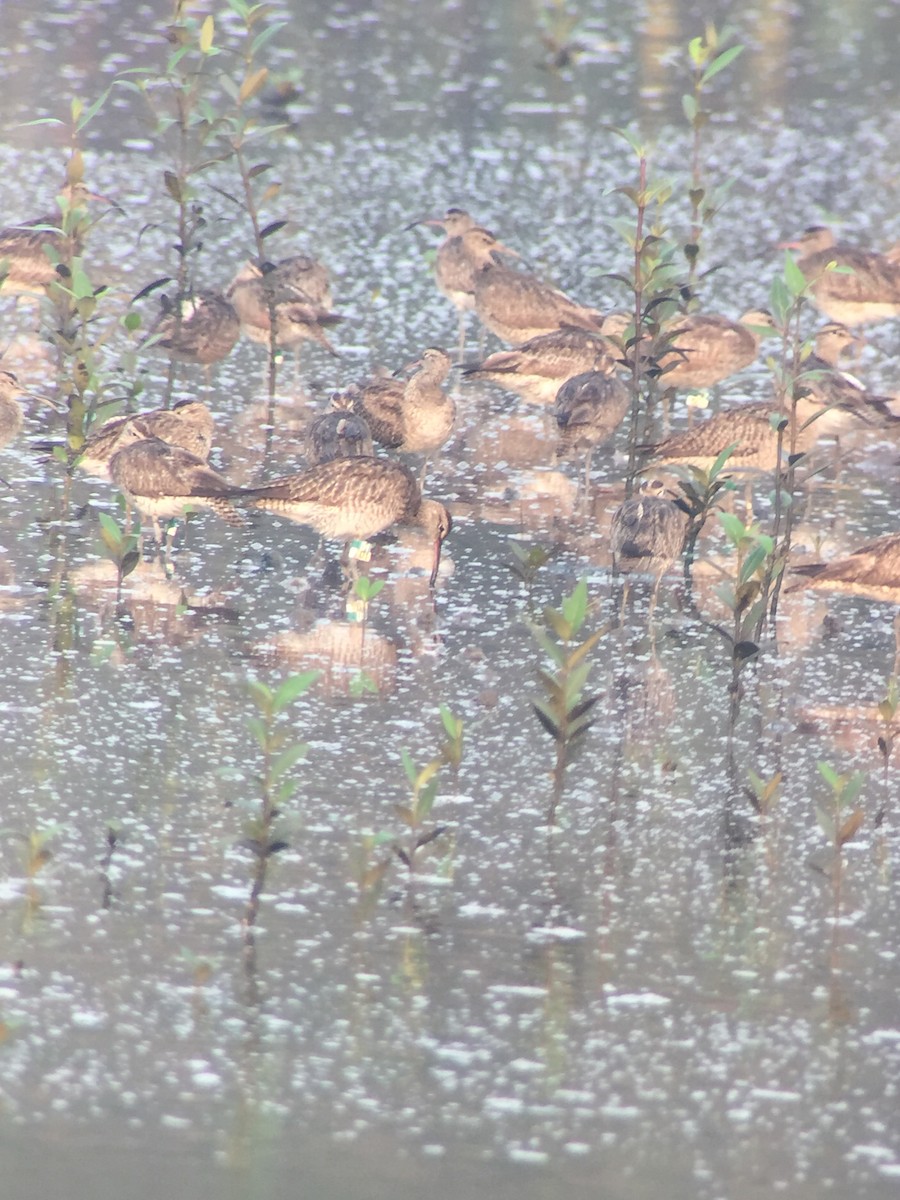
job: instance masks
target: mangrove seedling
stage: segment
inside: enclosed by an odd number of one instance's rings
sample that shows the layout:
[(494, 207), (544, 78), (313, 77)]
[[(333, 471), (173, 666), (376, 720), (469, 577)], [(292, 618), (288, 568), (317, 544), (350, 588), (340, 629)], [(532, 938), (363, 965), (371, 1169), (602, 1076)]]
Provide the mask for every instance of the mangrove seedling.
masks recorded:
[(555, 825), (557, 809), (561, 798), (566, 767), (594, 719), (590, 714), (600, 697), (599, 693), (585, 695), (584, 690), (592, 664), (588, 656), (609, 628), (604, 626), (581, 640), (580, 636), (588, 610), (587, 580), (582, 579), (563, 601), (560, 609), (545, 607), (543, 614), (545, 627), (532, 626), (532, 632), (539, 645), (553, 664), (553, 670), (539, 669), (538, 675), (546, 696), (532, 701), (532, 707), (541, 725), (554, 741), (555, 749), (552, 796), (548, 812), (548, 824)]
[(117, 572), (117, 605), (121, 603), (122, 587), (124, 579), (136, 568), (140, 561), (139, 533), (126, 532), (111, 515), (101, 512), (99, 518), (101, 539)]
[(882, 804), (875, 818), (876, 826), (882, 825), (888, 810), (889, 792), (889, 767), (896, 731), (896, 720), (900, 697), (898, 693), (898, 681), (896, 676), (892, 676), (888, 682), (885, 695), (878, 705), (878, 714), (883, 724), (882, 731), (879, 735), (877, 745), (882, 758), (883, 790)]
[(248, 954), (253, 955), (252, 931), (258, 914), (260, 898), (265, 885), (269, 859), (289, 845), (279, 827), (284, 805), (296, 791), (298, 781), (290, 775), (294, 767), (306, 757), (307, 744), (290, 740), (290, 726), (285, 711), (308, 691), (319, 675), (318, 670), (291, 675), (275, 689), (259, 680), (249, 680), (246, 688), (258, 712), (247, 720), (247, 726), (257, 743), (260, 765), (257, 781), (259, 789), (253, 816), (245, 823), (241, 845), (253, 853), (255, 860), (251, 890), (244, 920), (247, 936), (245, 943)]
[(864, 820), (864, 812), (857, 802), (866, 780), (865, 772), (857, 771), (847, 774), (840, 774), (826, 762), (818, 762), (818, 770), (831, 791), (830, 800), (817, 806), (817, 820), (831, 847), (836, 863), (840, 863), (843, 848), (857, 833)]
[(412, 793), (408, 804), (395, 805), (395, 813), (409, 830), (409, 835), (404, 845), (395, 841), (393, 848), (396, 855), (412, 874), (416, 869), (419, 852), (432, 845), (446, 830), (447, 826), (430, 822), (429, 818), (436, 798), (440, 772), (442, 764), (440, 759), (433, 759), (419, 770), (409, 753), (405, 748), (402, 752), (403, 767)]
[(704, 96), (712, 79), (731, 64), (744, 51), (742, 44), (723, 48), (734, 32), (728, 28), (718, 31), (713, 23), (708, 23), (704, 35), (692, 38), (687, 46), (692, 70), (692, 91), (682, 95), (682, 108), (692, 130), (691, 180), (688, 194), (691, 208), (691, 225), (689, 239), (682, 249), (689, 266), (689, 281), (693, 283), (702, 246), (702, 236), (706, 227), (722, 206), (729, 192), (732, 181), (715, 188), (709, 186), (704, 179), (702, 156), (703, 131), (711, 121), (712, 114), (704, 105)]
[(440, 714), (443, 727), (447, 739), (441, 749), (440, 756), (442, 763), (450, 767), (454, 774), (458, 774), (463, 755), (463, 740), (464, 724), (462, 718), (457, 717), (447, 705), (440, 705)]

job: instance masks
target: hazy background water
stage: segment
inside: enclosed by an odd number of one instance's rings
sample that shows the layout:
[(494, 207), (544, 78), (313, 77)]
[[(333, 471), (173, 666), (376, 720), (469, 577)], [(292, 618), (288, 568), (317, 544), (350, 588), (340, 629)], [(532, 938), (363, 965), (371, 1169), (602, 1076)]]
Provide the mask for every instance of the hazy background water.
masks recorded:
[[(648, 620), (646, 591), (596, 658), (600, 718), (569, 778), (560, 833), (547, 834), (550, 750), (528, 707), (540, 659), (526, 624), (526, 592), (509, 571), (509, 535), (559, 550), (536, 584), (535, 604), (556, 603), (585, 574), (599, 624), (614, 608), (605, 533), (624, 475), (612, 448), (599, 456), (589, 511), (578, 508), (577, 470), (554, 467), (546, 421), (487, 388), (457, 386), (461, 429), (427, 485), (457, 516), (436, 605), (410, 559), (414, 542), (377, 552), (390, 573), (362, 642), (339, 593), (323, 584), (311, 533), (271, 521), (238, 532), (202, 515), (177, 550), (175, 585), (148, 570), (122, 624), (99, 572), (98, 510), (117, 511), (109, 488), (77, 479), (70, 522), (60, 528), (61, 471), (31, 446), (47, 429), (39, 410), (2, 458), (0, 627), (4, 640), (0, 733), (6, 798), (2, 867), (0, 1143), (11, 1196), (287, 1195), (350, 1196), (584, 1195), (707, 1197), (895, 1195), (899, 1173), (895, 830), (872, 819), (883, 801), (872, 714), (894, 665), (893, 610), (855, 598), (786, 603), (779, 638), (748, 676), (736, 739), (726, 737), (729, 666), (722, 638), (683, 610), (672, 587)], [(274, 248), (314, 250), (336, 274), (340, 361), (310, 351), (297, 388), (289, 365), (281, 377), (274, 462), (262, 464), (264, 407), (260, 356), (245, 344), (216, 372), (217, 463), (240, 481), (297, 462), (297, 430), (329, 393), (379, 363), (393, 369), (425, 345), (455, 338), (455, 317), (430, 280), (428, 235), (402, 232), (412, 218), (463, 203), (562, 287), (605, 308), (622, 300), (603, 272), (627, 269), (627, 252), (608, 218), (625, 210), (610, 189), (634, 179), (633, 153), (605, 124), (641, 126), (655, 172), (685, 187), (684, 46), (703, 24), (694, 4), (584, 5), (573, 37), (586, 48), (572, 69), (548, 71), (537, 6), (460, 4), (276, 5), (290, 24), (270, 48), (272, 69), (298, 88), (283, 112), (292, 127), (265, 147), (285, 185), (276, 210), (298, 226)], [(733, 314), (765, 303), (781, 237), (832, 214), (850, 238), (884, 244), (898, 237), (898, 4), (716, 7), (748, 48), (714, 92), (706, 163), (713, 178), (736, 176), (731, 203), (710, 230), (707, 307)], [(71, 95), (90, 101), (124, 68), (162, 64), (168, 5), (3, 3), (0, 206), (9, 222), (45, 210), (64, 173), (64, 129), (22, 121), (65, 116)], [(172, 210), (160, 181), (169, 160), (130, 93), (117, 87), (85, 134), (88, 179), (123, 207), (97, 225), (87, 259), (119, 303), (171, 268)], [(296, 709), (294, 735), (310, 742), (290, 842), (270, 872), (255, 969), (247, 970), (241, 927), (252, 864), (239, 845), (244, 814), (258, 787), (245, 681), (324, 664), (326, 677)], [(402, 747), (424, 763), (439, 743), (441, 702), (466, 720), (466, 753), (458, 780), (444, 776), (435, 817), (449, 826), (430, 874), (410, 885), (397, 863), (376, 895), (358, 888), (367, 837), (399, 829), (393, 806), (405, 800)], [(839, 481), (809, 489), (800, 537), (833, 553), (897, 526), (896, 440), (871, 438), (852, 456)], [(819, 870), (818, 760), (867, 772), (864, 830), (849, 848), (842, 923), (833, 942), (832, 891)], [(210, 186), (203, 282), (223, 286), (248, 251), (248, 230)], [(763, 836), (744, 792), (748, 770), (786, 776), (775, 828)], [(895, 391), (896, 330), (879, 327), (859, 369), (874, 387)], [(51, 827), (53, 860), (30, 884), (23, 869), (24, 838)], [(767, 394), (763, 364), (720, 389), (720, 404)], [(165, 362), (140, 357), (148, 404), (160, 393)], [(29, 346), (29, 314), (8, 308), (9, 338)], [(347, 695), (362, 666), (377, 684), (377, 695)], [(223, 164), (202, 180), (233, 192), (234, 170)], [(132, 348), (122, 333), (110, 343), (111, 368)], [(686, 230), (687, 202), (672, 201), (672, 225)], [(48, 379), (39, 357), (19, 372)], [(120, 840), (106, 865), (108, 827)]]

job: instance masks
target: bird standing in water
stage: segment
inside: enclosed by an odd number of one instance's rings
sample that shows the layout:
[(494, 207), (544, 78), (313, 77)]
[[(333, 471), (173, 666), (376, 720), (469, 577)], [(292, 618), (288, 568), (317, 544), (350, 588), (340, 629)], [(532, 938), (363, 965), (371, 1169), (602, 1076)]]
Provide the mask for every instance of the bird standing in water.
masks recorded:
[(234, 485), (197, 455), (154, 437), (145, 438), (138, 427), (126, 428), (122, 438), (124, 444), (109, 459), (109, 478), (143, 514), (152, 519), (158, 546), (164, 547), (158, 518), (182, 517), (195, 508), (210, 508), (230, 525), (243, 526), (247, 521), (233, 508)]
[(305, 454), (310, 465), (319, 465), (339, 458), (365, 456), (370, 458), (373, 454), (373, 443), (370, 429), (364, 417), (353, 411), (353, 397), (349, 394), (335, 392), (331, 398), (331, 409), (310, 421), (305, 430)]
[(433, 588), (439, 571), (442, 543), (452, 528), (452, 518), (443, 504), (423, 497), (414, 475), (401, 463), (366, 457), (339, 458), (300, 473), (279, 478), (258, 487), (232, 490), (232, 498), (315, 529), (321, 536), (335, 540), (368, 539), (396, 524), (415, 526), (423, 529), (433, 541), (433, 564), (429, 583)]
[(354, 410), (367, 421), (374, 440), (387, 448), (407, 453), (423, 453), (427, 455), (440, 448), (451, 435), (456, 415), (456, 405), (452, 397), (445, 393), (442, 386), (450, 371), (451, 359), (445, 351), (436, 347), (428, 347), (419, 359), (403, 368), (414, 372), (407, 380), (390, 377), (373, 379), (351, 387), (348, 391)]
[[(323, 346), (333, 357), (340, 357), (323, 331), (343, 320), (342, 315), (329, 311), (331, 297), (327, 275), (321, 266), (305, 256), (298, 256), (277, 264), (248, 261), (236, 274), (226, 293), (238, 315), (243, 332), (252, 341), (271, 347), (274, 315), (274, 342), (277, 347), (295, 351), (299, 357), (299, 348), (305, 340), (312, 340)], [(301, 269), (297, 264), (297, 257), (309, 266)]]
[(209, 386), (211, 366), (226, 357), (236, 344), (240, 333), (240, 322), (233, 306), (222, 293), (212, 289), (205, 289), (176, 301), (161, 296), (161, 313), (141, 344), (160, 345), (174, 361), (197, 364), (203, 366)]
[[(43, 294), (50, 285), (61, 280), (57, 266), (81, 252), (84, 233), (87, 227), (87, 205), (92, 201), (110, 202), (107, 198), (90, 191), (82, 182), (66, 183), (59, 194), (57, 207), (51, 212), (28, 221), (0, 229), (0, 291), (7, 294)], [(67, 226), (72, 232), (63, 232)]]
[(170, 409), (160, 408), (132, 414), (125, 414), (112, 417), (89, 434), (77, 464), (86, 474), (101, 478), (109, 478), (109, 460), (117, 450), (137, 439), (131, 437), (131, 430), (138, 431), (143, 438), (155, 437), (170, 444), (182, 447), (204, 461), (208, 459), (212, 447), (214, 420), (210, 410), (203, 402), (188, 400), (177, 403)]
[(442, 228), (446, 235), (437, 252), (434, 265), (435, 280), (438, 288), (450, 301), (459, 313), (459, 328), (458, 355), (462, 355), (465, 346), (466, 314), (475, 309), (475, 278), (476, 264), (462, 236), (475, 229), (480, 229), (493, 239), (495, 252), (505, 256), (520, 257), (516, 252), (495, 239), (489, 231), (483, 229), (467, 211), (451, 206), (442, 217), (427, 218), (413, 223), (408, 228), (421, 224)]
[(466, 379), (483, 379), (516, 393), (528, 402), (542, 404), (554, 404), (560, 388), (567, 380), (586, 372), (610, 370), (616, 368), (617, 350), (604, 336), (584, 329), (566, 327), (533, 337), (514, 349), (497, 351), (479, 362), (467, 365), (462, 372)]
[(596, 310), (579, 304), (564, 293), (528, 273), (514, 270), (503, 263), (499, 246), (490, 233), (480, 228), (475, 228), (462, 235), (463, 248), (475, 266), (474, 285), (475, 310), (483, 324), (504, 341), (517, 345), (537, 336), (570, 326), (598, 333), (602, 332), (602, 315)]
[(832, 230), (823, 226), (814, 226), (807, 229), (800, 237), (781, 243), (780, 248), (797, 250), (797, 265), (805, 277), (813, 304), (831, 320), (850, 326), (900, 317), (900, 263), (894, 257), (836, 240)]

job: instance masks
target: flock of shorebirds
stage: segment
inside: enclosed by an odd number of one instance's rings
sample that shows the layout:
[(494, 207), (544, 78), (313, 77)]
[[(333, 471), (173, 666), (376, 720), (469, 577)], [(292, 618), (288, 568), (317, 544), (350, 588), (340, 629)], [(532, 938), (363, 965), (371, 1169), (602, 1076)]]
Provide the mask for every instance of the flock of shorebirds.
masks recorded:
[[(396, 374), (372, 377), (333, 395), (330, 408), (306, 428), (307, 469), (252, 487), (237, 487), (209, 463), (214, 431), (213, 415), (201, 400), (109, 419), (88, 433), (78, 464), (85, 472), (110, 479), (153, 525), (161, 548), (160, 518), (177, 518), (196, 506), (209, 508), (231, 523), (244, 523), (243, 508), (268, 510), (335, 540), (368, 539), (398, 523), (424, 528), (433, 546), (431, 585), (437, 580), (443, 542), (453, 526), (447, 507), (423, 496), (419, 478), (401, 460), (374, 454), (374, 443), (390, 451), (428, 457), (439, 451), (454, 430), (457, 406), (445, 387), (454, 363), (447, 351), (432, 346)], [(513, 261), (521, 257), (461, 209), (412, 223), (440, 228), (445, 236), (435, 256), (435, 283), (459, 312), (459, 356), (463, 379), (486, 380), (553, 411), (559, 430), (557, 455), (583, 450), (588, 480), (594, 449), (610, 439), (629, 414), (632, 400), (625, 369), (630, 337), (629, 318), (584, 306)], [(881, 428), (896, 420), (888, 398), (875, 396), (838, 365), (842, 354), (856, 339), (851, 327), (900, 316), (900, 256), (837, 243), (829, 229), (813, 228), (791, 243), (814, 305), (828, 318), (804, 367), (804, 387), (795, 407), (792, 437), (778, 435), (768, 402), (739, 405), (649, 447), (649, 463), (656, 471), (683, 464), (707, 468), (730, 446), (729, 470), (776, 471), (785, 446), (806, 455), (821, 437), (837, 438), (849, 428)], [(335, 354), (325, 331), (338, 322), (326, 267), (304, 254), (275, 263), (250, 261), (240, 269), (225, 292), (207, 289), (175, 302), (166, 301), (144, 344), (158, 346), (176, 360), (210, 367), (231, 352), (241, 334), (266, 346), (295, 351), (309, 339)], [(687, 313), (672, 321), (670, 347), (656, 366), (667, 389), (707, 389), (755, 362), (769, 315), (755, 310), (735, 321), (717, 314)], [(626, 500), (613, 517), (611, 544), (614, 560), (623, 569), (661, 569), (681, 553), (687, 515), (664, 488)], [(54, 264), (66, 251), (58, 213), (0, 231), (0, 291), (42, 293), (58, 278)], [(803, 568), (802, 585), (889, 593), (900, 586), (900, 533), (864, 546), (845, 560)], [(22, 426), (21, 389), (13, 374), (0, 371), (0, 447), (10, 441)], [(473, 310), (484, 329), (512, 347), (463, 363), (466, 321)], [(70, 187), (63, 203), (83, 204), (95, 196)]]

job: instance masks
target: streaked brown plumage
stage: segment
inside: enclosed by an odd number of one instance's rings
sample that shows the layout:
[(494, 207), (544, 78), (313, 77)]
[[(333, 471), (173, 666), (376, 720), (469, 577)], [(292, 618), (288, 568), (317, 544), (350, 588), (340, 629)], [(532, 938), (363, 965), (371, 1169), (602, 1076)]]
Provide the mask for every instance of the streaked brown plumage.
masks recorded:
[(189, 451), (203, 461), (208, 459), (211, 450), (214, 431), (214, 419), (208, 407), (200, 401), (182, 401), (170, 409), (159, 408), (133, 414), (118, 415), (107, 420), (86, 439), (78, 465), (86, 474), (109, 479), (109, 460), (118, 449), (134, 440), (130, 435), (130, 430), (136, 430), (144, 438), (154, 437)]
[[(294, 260), (286, 260), (283, 266), (248, 261), (237, 273), (228, 288), (227, 295), (237, 312), (243, 332), (250, 340), (269, 346), (271, 339), (270, 302), (274, 309), (276, 346), (297, 351), (304, 340), (313, 340), (337, 357), (337, 353), (323, 330), (342, 321), (342, 315), (328, 311), (331, 299), (327, 276), (320, 264), (315, 263), (306, 271), (297, 271)], [(310, 286), (315, 285), (316, 295), (309, 295), (298, 282), (305, 275)], [(315, 296), (325, 296), (327, 304)]]
[(592, 456), (595, 449), (611, 438), (629, 410), (631, 398), (629, 388), (611, 371), (593, 371), (574, 376), (560, 387), (554, 407), (554, 415), (561, 434), (556, 451), (558, 457), (565, 457), (580, 449), (587, 450), (585, 461), (586, 483), (589, 479)]
[(603, 336), (583, 329), (567, 327), (534, 337), (514, 349), (495, 352), (480, 362), (471, 364), (464, 368), (463, 375), (471, 379), (484, 379), (516, 393), (530, 403), (553, 404), (562, 385), (573, 376), (614, 366), (616, 350)]
[(245, 525), (245, 519), (233, 508), (231, 500), (236, 490), (232, 484), (202, 459), (179, 446), (174, 446), (155, 437), (144, 438), (137, 427), (125, 428), (122, 437), (123, 444), (110, 458), (108, 467), (110, 480), (133, 502), (140, 512), (152, 518), (157, 539), (161, 542), (158, 517), (183, 517), (189, 510), (199, 507), (210, 508), (225, 521), (236, 526)]
[(450, 356), (440, 348), (428, 347), (417, 361), (407, 366), (415, 371), (406, 381), (391, 377), (373, 379), (347, 389), (355, 411), (365, 417), (375, 441), (388, 448), (411, 453), (431, 452), (442, 446), (452, 432), (456, 413), (455, 401), (445, 393), (442, 386), (451, 368)]
[(277, 302), (287, 301), (294, 299), (304, 302), (311, 302), (325, 309), (330, 309), (333, 303), (329, 271), (320, 261), (306, 254), (298, 254), (272, 262), (260, 263), (267, 289), (271, 290)]
[(518, 345), (541, 334), (569, 326), (601, 332), (602, 316), (598, 311), (579, 304), (560, 291), (543, 282), (533, 275), (510, 268), (502, 262), (496, 240), (485, 230), (476, 227), (461, 236), (465, 253), (470, 256), (475, 266), (474, 288), (476, 312), (483, 324), (503, 340)]
[[(463, 235), (474, 229), (483, 229), (467, 211), (451, 206), (442, 217), (427, 218), (412, 224), (422, 224), (442, 228), (446, 235), (437, 252), (434, 265), (435, 280), (438, 288), (451, 302), (459, 313), (459, 344), (461, 352), (464, 345), (466, 313), (475, 309), (475, 263), (464, 242)], [(517, 253), (495, 239), (494, 246), (496, 253), (518, 257)]]
[(658, 494), (641, 494), (624, 501), (615, 511), (611, 524), (610, 543), (614, 569), (627, 573), (633, 571), (662, 574), (682, 552), (688, 521), (687, 514), (672, 499)]
[[(750, 365), (758, 355), (761, 336), (748, 326), (772, 327), (771, 315), (762, 311), (751, 310), (735, 321), (720, 314), (689, 313), (676, 316), (665, 326), (672, 338), (670, 351), (659, 359), (660, 383), (667, 388), (709, 388)], [(629, 314), (613, 313), (604, 318), (603, 331), (607, 336), (621, 339), (634, 319)]]
[[(722, 451), (732, 445), (736, 446), (727, 463), (727, 470), (742, 469), (770, 471), (779, 467), (778, 436), (771, 423), (773, 404), (762, 402), (726, 410), (688, 430), (670, 437), (652, 447), (652, 464), (689, 464), (708, 470)], [(797, 425), (795, 453), (808, 453), (821, 437), (836, 437), (846, 429), (875, 423), (864, 408), (839, 405), (831, 408), (811, 394), (798, 399), (796, 407)], [(785, 430), (782, 441), (782, 454), (785, 460), (791, 449), (790, 430)]]
[(352, 398), (349, 394), (333, 393), (331, 400), (331, 410), (310, 421), (305, 430), (305, 447), (307, 460), (312, 465), (319, 465), (339, 458), (365, 456), (370, 458), (373, 454), (373, 444), (370, 428), (365, 418), (352, 410)]
[(0, 370), (0, 448), (4, 448), (15, 438), (22, 429), (24, 417), (23, 410), (18, 398), (27, 395), (25, 389), (21, 388), (15, 375), (11, 372)]
[[(77, 240), (65, 235), (61, 229), (63, 218), (61, 209), (57, 206), (53, 211), (18, 225), (8, 226), (0, 230), (0, 291), (13, 294), (40, 293), (59, 278), (54, 262), (44, 248), (50, 246), (55, 260), (65, 260), (81, 250)], [(70, 211), (87, 208), (88, 201), (106, 199), (91, 192), (81, 183), (73, 185), (68, 183), (61, 189), (60, 198)]]
[(203, 289), (195, 294), (173, 301), (161, 296), (161, 314), (149, 331), (142, 345), (148, 342), (161, 347), (174, 359), (181, 362), (198, 364), (208, 368), (228, 355), (236, 343), (240, 333), (240, 323), (234, 307), (222, 293), (212, 289)]
[(858, 340), (844, 325), (830, 323), (817, 331), (814, 351), (802, 360), (798, 384), (822, 402), (860, 408), (869, 412), (873, 421), (891, 425), (899, 419), (894, 410), (898, 402), (895, 397), (873, 393), (855, 376), (842, 370), (838, 365), (842, 352)]
[(336, 540), (367, 539), (397, 523), (422, 527), (433, 539), (434, 553), (431, 581), (433, 587), (438, 573), (442, 543), (452, 527), (451, 515), (441, 503), (423, 498), (418, 484), (412, 473), (401, 463), (367, 457), (338, 458), (298, 474), (282, 477), (260, 487), (234, 490), (232, 494), (247, 503), (317, 530), (322, 536)]
[(846, 557), (823, 564), (806, 564), (794, 567), (793, 572), (805, 578), (792, 584), (785, 590), (792, 592), (807, 588), (845, 592), (893, 602), (900, 602), (900, 533), (891, 533), (863, 545)]
[[(796, 249), (797, 264), (807, 281), (811, 297), (815, 305), (832, 320), (850, 326), (897, 317), (900, 313), (900, 263), (890, 256), (838, 241), (828, 227), (817, 226), (808, 228), (799, 238), (780, 244), (782, 248)], [(850, 271), (828, 269), (831, 262)]]

